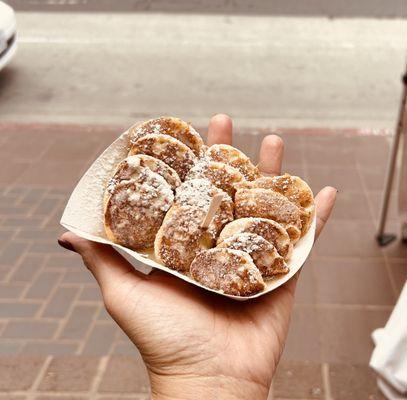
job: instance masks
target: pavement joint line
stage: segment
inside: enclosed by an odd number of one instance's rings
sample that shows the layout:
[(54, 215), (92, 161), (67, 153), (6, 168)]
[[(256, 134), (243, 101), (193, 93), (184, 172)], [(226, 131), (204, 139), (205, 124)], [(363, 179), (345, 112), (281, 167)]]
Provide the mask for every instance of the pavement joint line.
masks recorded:
[(101, 308), (105, 307), (102, 305), (100, 305), (93, 314), (91, 321), (87, 330), (84, 336), (83, 335), (83, 340), (81, 344), (78, 347), (78, 354), (82, 354), (89, 339), (98, 320), (98, 317), (100, 313)]
[(395, 302), (396, 302), (399, 296), (399, 291), (397, 288), (397, 286), (393, 275), (391, 272), (390, 262), (388, 258), (386, 253), (384, 253), (385, 266), (390, 282), (393, 291)]
[[(110, 346), (107, 352), (108, 356), (113, 356), (114, 354), (114, 350), (116, 346), (116, 334), (118, 330), (117, 329), (114, 335), (112, 340), (111, 341)], [(114, 320), (113, 323), (120, 331), (122, 329), (119, 327), (118, 326)], [(112, 323), (111, 321), (110, 323)]]
[(38, 373), (36, 378), (31, 387), (31, 391), (28, 394), (28, 396), (26, 400), (34, 400), (35, 398), (35, 394), (40, 384), (44, 377), (53, 357), (48, 355)]
[(43, 299), (42, 304), (39, 308), (37, 312), (35, 317), (39, 319), (42, 319), (42, 315), (46, 307), (49, 305), (52, 298), (55, 293), (56, 293), (60, 286), (59, 285), (62, 280), (63, 276), (60, 272), (59, 276), (54, 285), (48, 293), (47, 297)]
[(323, 261), (333, 261), (331, 260), (347, 262), (348, 261), (358, 261), (362, 260), (369, 261), (383, 261), (384, 255), (384, 254), (377, 256), (364, 257), (366, 256), (326, 256), (313, 254), (312, 257), (314, 260)]
[(12, 304), (16, 302), (17, 301), (22, 304), (34, 304), (38, 305), (42, 303), (42, 300), (38, 299), (22, 299), (20, 302), (20, 299), (16, 298), (18, 299), (7, 298), (9, 299), (0, 299), (0, 304)]
[[(373, 206), (371, 197), (369, 196), (368, 189), (362, 174), (361, 168), (358, 162), (356, 162), (355, 165), (356, 171), (362, 184), (362, 190), (364, 194), (367, 198), (367, 201), (370, 214), (370, 215), (374, 221), (377, 217), (374, 211), (374, 207)], [(375, 231), (377, 229), (376, 225), (375, 227)]]
[[(42, 201), (46, 199), (45, 192), (40, 196), (41, 197), (37, 199), (35, 204), (31, 206), (30, 210), (28, 214), (28, 217), (34, 217), (36, 216), (35, 212), (41, 204)], [(43, 222), (45, 219), (46, 218), (42, 218)], [(43, 226), (45, 224), (43, 223), (42, 223)], [(46, 189), (46, 191), (48, 190), (50, 189)], [(41, 223), (40, 226), (41, 227)]]
[(115, 321), (111, 320), (96, 320), (95, 323), (96, 326), (103, 325), (110, 326), (114, 326), (118, 328), (120, 328), (119, 327)]
[(128, 340), (130, 340), (126, 335), (126, 339), (124, 338), (123, 337), (124, 332), (120, 329), (116, 331), (114, 340), (115, 340), (116, 343), (127, 343)]
[(394, 305), (377, 305), (355, 304), (329, 303), (318, 303), (310, 305), (305, 303), (295, 303), (294, 306), (298, 308), (305, 308), (326, 309), (337, 309), (356, 310), (379, 311), (390, 311), (394, 309)]
[(41, 344), (46, 343), (55, 343), (55, 342), (63, 344), (70, 344), (74, 345), (79, 343), (80, 341), (81, 340), (65, 339), (61, 339), (55, 340), (47, 338), (23, 338), (25, 339), (17, 338), (13, 339), (9, 338), (0, 338), (0, 342), (11, 343), (18, 342), (25, 343), (28, 341), (31, 343), (37, 343)]
[[(81, 290), (78, 290), (71, 302), (71, 303), (64, 317), (60, 319), (60, 322), (54, 334), (52, 339), (55, 340), (64, 340), (64, 339), (60, 337), (60, 336), (65, 328), (66, 325), (73, 313), (73, 311), (76, 305), (80, 295)], [(77, 350), (75, 354), (79, 353), (78, 352)]]
[(272, 380), (269, 390), (269, 392), (267, 400), (273, 400), (274, 398), (274, 389), (273, 380)]
[[(50, 256), (51, 255), (47, 254), (44, 257), (44, 254), (41, 254), (41, 255), (43, 258), (42, 262), (33, 277), (33, 280), (37, 278), (45, 269), (46, 264)], [(28, 253), (26, 254), (30, 254), (32, 253)]]
[(23, 247), (25, 247), (23, 252), (19, 254), (13, 264), (13, 268), (15, 266), (21, 265), (22, 261), (24, 257), (23, 256), (29, 252), (31, 242), (29, 241), (13, 240), (8, 242), (11, 243), (16, 244), (20, 244), (22, 247), (24, 244), (28, 245)]
[[(52, 243), (53, 241), (52, 239), (46, 238), (35, 238), (35, 240), (29, 239), (18, 239), (25, 243), (32, 243), (34, 247), (37, 243), (43, 244), (46, 243)], [(57, 240), (57, 236), (55, 236), (55, 243)], [(44, 231), (44, 229), (43, 229), (39, 232)], [(45, 253), (41, 253), (39, 254), (43, 254)]]
[[(4, 321), (4, 325), (3, 323), (1, 327), (0, 325), (0, 338), (1, 338), (2, 335), (5, 330), (7, 325), (8, 325), (8, 321)], [(0, 340), (2, 341), (2, 339), (0, 339)]]
[(17, 339), (1, 338), (1, 342), (7, 344), (12, 344), (16, 343), (21, 346), (25, 344), (26, 343), (26, 339)]
[[(83, 398), (83, 396), (87, 396), (91, 393), (88, 391), (77, 391), (73, 392), (65, 391), (60, 391), (56, 392), (52, 391), (44, 391), (33, 391), (29, 392), (25, 391), (16, 391), (0, 392), (0, 400), (4, 395), (7, 400), (10, 395), (15, 396), (34, 396), (24, 399), (27, 400), (34, 400), (35, 396), (43, 396), (59, 397), (64, 398), (69, 397), (69, 399)], [(119, 399), (129, 399), (134, 400), (136, 397), (136, 400), (148, 400), (149, 398), (146, 393), (132, 393), (110, 392), (104, 393), (96, 393), (97, 398), (101, 400), (109, 398), (110, 399), (114, 396), (118, 396)], [(294, 399), (290, 398), (289, 400), (303, 400), (301, 399)], [(94, 399), (92, 396), (92, 400)]]
[[(274, 116), (267, 117), (254, 117), (234, 118), (234, 124), (238, 131), (242, 131), (246, 134), (257, 136), (266, 132), (280, 131), (284, 133), (288, 130), (301, 134), (306, 129), (307, 135), (320, 136), (320, 129), (328, 130), (329, 134), (337, 134), (344, 130), (346, 131), (346, 136), (382, 136), (393, 137), (395, 120), (370, 117), (368, 121), (357, 118), (346, 119), (338, 117), (331, 117), (327, 119), (298, 117), (294, 116), (282, 119)], [(24, 112), (24, 115), (18, 114), (3, 114), (3, 120), (8, 122), (0, 123), (0, 132), (10, 130), (15, 131), (17, 127), (21, 128), (34, 126), (41, 129), (53, 128), (55, 137), (59, 134), (58, 129), (65, 129), (69, 127), (77, 131), (88, 128), (96, 129), (99, 134), (105, 135), (104, 130), (109, 132), (116, 131), (118, 136), (136, 121), (155, 118), (158, 114), (135, 114), (130, 117), (128, 114), (109, 116), (108, 120), (98, 115), (70, 115), (67, 122), (67, 114), (50, 116), (44, 115), (30, 115)], [(188, 121), (195, 121), (194, 125), (199, 132), (206, 132), (208, 123), (211, 115), (188, 115), (183, 118)], [(83, 132), (72, 132), (71, 135), (83, 135)], [(31, 184), (31, 186), (44, 186), (40, 184)], [(16, 182), (14, 186), (20, 186)], [(31, 133), (35, 134), (36, 130)]]
[(107, 356), (103, 356), (100, 360), (97, 369), (97, 371), (93, 380), (92, 385), (90, 391), (91, 394), (96, 394), (102, 380), (104, 374), (106, 370), (109, 359), (109, 357)]
[(327, 308), (337, 309), (338, 308), (353, 308), (368, 307), (368, 310), (377, 311), (384, 311), (388, 309), (392, 309), (395, 305), (382, 305), (368, 304), (346, 303), (348, 304), (340, 303), (321, 303), (313, 302), (313, 303), (295, 300), (295, 306), (308, 307), (317, 307), (326, 309)]
[[(6, 273), (5, 277), (6, 278), (2, 281), (7, 284), (8, 283), (10, 283), (10, 279), (14, 272), (15, 272), (15, 268), (10, 268), (10, 270)], [(21, 297), (21, 293), (19, 297), (18, 299), (22, 298)]]
[(329, 364), (327, 363), (322, 363), (321, 370), (322, 374), (322, 378), (324, 391), (325, 400), (332, 400), (332, 396), (330, 384), (329, 373)]
[[(26, 286), (25, 288), (20, 295), (20, 299), (19, 297), (20, 302), (30, 302), (35, 301), (39, 302), (36, 304), (42, 304), (43, 300), (44, 299), (37, 299), (39, 300), (27, 298), (25, 297), (32, 286), (37, 280), (40, 275), (43, 271), (42, 267), (38, 269), (38, 270), (34, 275), (29, 282), (26, 282)], [(30, 252), (30, 254), (36, 254), (31, 252)]]
[[(50, 213), (48, 216), (43, 219), (42, 228), (45, 228), (50, 221), (54, 221), (56, 220), (59, 226), (59, 222), (60, 218), (62, 215), (56, 218), (55, 219), (55, 214), (59, 214), (60, 212), (58, 207), (63, 201), (64, 200), (60, 200), (58, 203)], [(66, 199), (65, 201), (67, 201)]]
[(390, 263), (391, 261), (398, 262), (406, 262), (406, 258), (400, 257), (396, 257), (388, 256), (386, 255)]
[[(65, 288), (78, 288), (78, 285), (84, 286), (82, 287), (84, 288), (79, 288), (81, 290), (81, 294), (84, 289), (89, 288), (94, 288), (98, 287), (94, 284), (90, 283), (75, 283), (65, 282), (60, 284), (60, 287)], [(100, 300), (78, 300), (78, 303), (88, 304), (93, 305), (100, 302)], [(62, 271), (65, 269), (56, 267), (51, 268), (49, 267), (45, 269), (47, 270), (54, 271)]]
[[(96, 303), (98, 306), (104, 301), (101, 299), (99, 300), (78, 300), (77, 303), (79, 305), (94, 306)], [(98, 309), (98, 312), (100, 312), (100, 309)]]
[[(31, 248), (30, 247), (29, 253), (30, 254), (39, 256), (43, 256), (44, 254), (44, 253), (39, 251), (35, 251), (35, 249)], [(30, 243), (34, 246), (30, 246), (32, 247), (35, 246), (35, 243), (31, 242)], [(57, 254), (56, 252), (55, 255)]]

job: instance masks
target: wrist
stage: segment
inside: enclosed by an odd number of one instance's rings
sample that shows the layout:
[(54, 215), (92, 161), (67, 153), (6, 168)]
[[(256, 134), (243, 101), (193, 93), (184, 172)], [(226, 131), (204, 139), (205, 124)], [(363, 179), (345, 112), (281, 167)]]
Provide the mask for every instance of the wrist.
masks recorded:
[(267, 399), (269, 388), (265, 385), (249, 380), (220, 375), (221, 376), (167, 376), (158, 375), (149, 371), (149, 375), (151, 384), (151, 398), (154, 400), (170, 400), (219, 399), (226, 400)]

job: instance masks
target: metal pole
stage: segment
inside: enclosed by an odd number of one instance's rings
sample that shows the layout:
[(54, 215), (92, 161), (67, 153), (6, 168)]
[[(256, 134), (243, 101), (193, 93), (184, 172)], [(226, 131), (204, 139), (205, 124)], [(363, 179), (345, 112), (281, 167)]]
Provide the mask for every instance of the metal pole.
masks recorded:
[(396, 165), (401, 135), (404, 130), (404, 123), (407, 116), (406, 110), (407, 94), (407, 69), (402, 79), (403, 85), (403, 90), (402, 99), (399, 112), (397, 127), (394, 137), (389, 162), (384, 194), (383, 197), (380, 218), (377, 236), (377, 240), (380, 246), (385, 246), (390, 243), (396, 238), (395, 234), (385, 234), (385, 228), (387, 217), (389, 203)]

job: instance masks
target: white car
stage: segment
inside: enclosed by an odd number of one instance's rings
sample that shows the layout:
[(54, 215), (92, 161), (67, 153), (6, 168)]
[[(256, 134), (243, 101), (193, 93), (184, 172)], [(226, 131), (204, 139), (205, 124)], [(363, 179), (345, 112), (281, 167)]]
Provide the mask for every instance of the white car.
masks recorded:
[(15, 53), (17, 48), (17, 44), (16, 21), (14, 10), (4, 2), (0, 1), (0, 70), (9, 62)]

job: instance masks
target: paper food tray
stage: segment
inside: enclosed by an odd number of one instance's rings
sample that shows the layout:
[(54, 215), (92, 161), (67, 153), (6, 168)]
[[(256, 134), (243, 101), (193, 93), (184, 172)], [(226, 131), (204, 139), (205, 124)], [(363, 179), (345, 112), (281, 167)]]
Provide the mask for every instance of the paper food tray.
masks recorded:
[(105, 187), (115, 170), (118, 163), (127, 157), (129, 146), (129, 136), (127, 130), (101, 154), (82, 177), (70, 196), (60, 222), (62, 226), (79, 236), (92, 241), (111, 245), (118, 251), (138, 270), (146, 274), (153, 268), (157, 268), (176, 276), (192, 284), (227, 297), (239, 300), (246, 300), (262, 296), (274, 290), (290, 279), (301, 267), (307, 258), (313, 246), (316, 223), (315, 217), (307, 234), (298, 241), (294, 247), (292, 256), (288, 263), (290, 269), (289, 273), (273, 279), (265, 281), (266, 285), (265, 290), (254, 295), (245, 297), (230, 295), (205, 287), (184, 274), (170, 269), (155, 261), (153, 256), (145, 253), (134, 251), (112, 242), (106, 238), (103, 220), (103, 198)]

